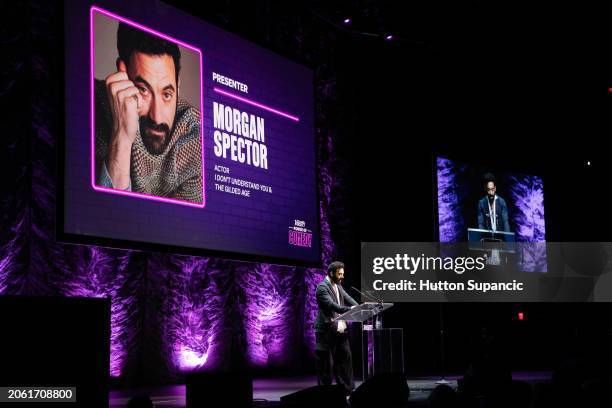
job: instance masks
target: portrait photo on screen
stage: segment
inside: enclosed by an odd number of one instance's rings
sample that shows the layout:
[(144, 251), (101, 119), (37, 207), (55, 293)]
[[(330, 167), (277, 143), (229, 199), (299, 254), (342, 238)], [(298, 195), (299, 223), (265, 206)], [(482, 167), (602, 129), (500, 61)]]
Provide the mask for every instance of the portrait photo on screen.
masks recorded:
[(65, 128), (61, 160), (63, 172), (57, 187), (64, 197), (57, 209), (59, 241), (83, 244), (187, 254), (286, 264), (319, 265), (321, 251), (316, 138), (314, 122), (314, 69), (284, 57), (157, 0), (66, 0), (64, 7), (65, 62), (64, 66)]
[(94, 11), (92, 19), (92, 104), (94, 111), (92, 115), (92, 184), (97, 191), (110, 192), (150, 199), (160, 198), (169, 203), (204, 205), (203, 146), (201, 115), (202, 88), (201, 83), (201, 53), (197, 50), (138, 24)]

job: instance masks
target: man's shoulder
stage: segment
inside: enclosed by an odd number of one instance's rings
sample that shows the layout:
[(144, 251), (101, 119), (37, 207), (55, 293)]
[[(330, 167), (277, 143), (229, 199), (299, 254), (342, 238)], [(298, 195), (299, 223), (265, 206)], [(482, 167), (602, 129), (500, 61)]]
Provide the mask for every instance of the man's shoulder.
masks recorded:
[(199, 125), (201, 120), (201, 116), (200, 109), (197, 108), (185, 99), (179, 98), (177, 104), (177, 120), (182, 121), (186, 121)]
[(177, 112), (175, 122), (175, 131), (178, 136), (177, 141), (178, 148), (190, 142), (199, 143), (201, 136), (201, 117), (200, 110), (192, 105), (184, 99), (179, 99), (177, 106)]
[(497, 196), (497, 199), (500, 205), (506, 205), (506, 201), (500, 196)]
[(327, 279), (324, 279), (317, 284), (317, 289), (322, 288), (328, 287), (327, 286)]

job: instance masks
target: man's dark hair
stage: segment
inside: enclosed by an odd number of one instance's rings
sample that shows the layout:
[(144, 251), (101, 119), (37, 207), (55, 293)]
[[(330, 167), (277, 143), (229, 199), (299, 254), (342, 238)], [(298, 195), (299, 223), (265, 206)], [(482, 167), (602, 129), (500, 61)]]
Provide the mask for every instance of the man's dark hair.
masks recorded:
[(344, 263), (337, 261), (335, 261), (330, 264), (329, 264), (327, 273), (328, 273), (329, 276), (333, 276), (337, 270), (342, 269), (344, 269)]
[(149, 55), (161, 56), (166, 55), (172, 56), (175, 67), (177, 84), (180, 68), (180, 62), (181, 54), (178, 45), (174, 43), (151, 34), (127, 24), (120, 22), (117, 33), (117, 46), (119, 57), (128, 66), (132, 52), (140, 52)]
[(495, 176), (491, 173), (486, 173), (483, 177), (485, 187), (489, 182), (493, 182), (496, 187), (496, 181)]

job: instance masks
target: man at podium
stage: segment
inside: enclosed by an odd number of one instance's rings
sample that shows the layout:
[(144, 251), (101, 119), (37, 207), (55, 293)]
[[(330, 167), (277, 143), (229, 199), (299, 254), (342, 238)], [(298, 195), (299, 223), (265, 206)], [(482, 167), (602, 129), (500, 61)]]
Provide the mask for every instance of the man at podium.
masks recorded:
[(315, 323), (316, 347), (316, 364), (318, 381), (319, 385), (332, 385), (332, 373), (335, 378), (336, 382), (344, 387), (348, 395), (354, 387), (352, 367), (352, 359), (348, 337), (347, 323), (341, 320), (332, 323), (332, 319), (359, 304), (345, 292), (341, 285), (344, 278), (344, 263), (335, 261), (329, 265), (326, 278), (317, 285), (316, 292), (318, 311)]
[(484, 177), (486, 196), (481, 199), (478, 203), (478, 228), (484, 230), (510, 232), (508, 208), (504, 199), (496, 194), (496, 183), (494, 175), (488, 172)]

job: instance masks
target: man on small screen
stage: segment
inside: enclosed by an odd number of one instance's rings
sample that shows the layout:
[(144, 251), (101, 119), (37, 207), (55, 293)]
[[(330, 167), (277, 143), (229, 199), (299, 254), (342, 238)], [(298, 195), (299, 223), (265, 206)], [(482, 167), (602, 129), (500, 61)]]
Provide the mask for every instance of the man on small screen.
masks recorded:
[(484, 177), (486, 196), (481, 199), (478, 203), (478, 228), (481, 229), (496, 231), (510, 232), (508, 209), (505, 201), (503, 198), (496, 194), (496, 183), (494, 175), (488, 172)]
[(124, 23), (119, 23), (117, 34), (117, 47), (116, 72), (108, 75), (104, 81), (96, 80), (95, 93), (96, 182), (99, 186), (200, 203), (202, 202), (202, 167), (200, 111), (179, 97), (179, 79), (181, 55), (179, 45)]
[(345, 292), (341, 285), (344, 279), (344, 264), (340, 262), (332, 262), (328, 267), (327, 277), (316, 287), (316, 295), (318, 310), (315, 326), (316, 344), (316, 362), (318, 381), (319, 385), (332, 385), (332, 373), (335, 377), (336, 383), (343, 386), (348, 395), (354, 387), (351, 353), (346, 322), (341, 320), (332, 323), (332, 319), (356, 306), (357, 302)]

